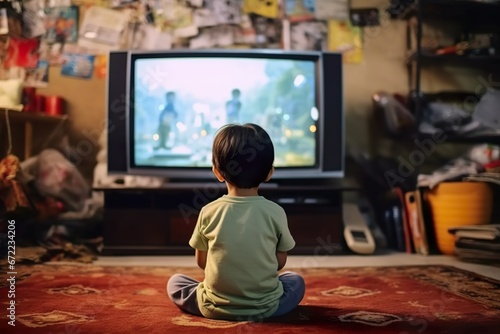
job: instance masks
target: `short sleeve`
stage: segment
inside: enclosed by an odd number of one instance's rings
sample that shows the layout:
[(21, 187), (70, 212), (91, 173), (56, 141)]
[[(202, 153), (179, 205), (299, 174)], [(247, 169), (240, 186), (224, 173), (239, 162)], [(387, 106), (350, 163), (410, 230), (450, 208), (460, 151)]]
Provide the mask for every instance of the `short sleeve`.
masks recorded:
[(280, 228), (280, 232), (279, 241), (277, 247), (277, 251), (281, 252), (285, 252), (289, 251), (294, 248), (296, 243), (291, 234), (288, 227), (288, 223), (286, 215), (283, 210), (283, 214), (280, 218), (279, 222)]
[(203, 220), (203, 211), (200, 211), (196, 225), (192, 235), (189, 241), (189, 244), (192, 248), (203, 251), (208, 251), (208, 239), (204, 236), (202, 232)]

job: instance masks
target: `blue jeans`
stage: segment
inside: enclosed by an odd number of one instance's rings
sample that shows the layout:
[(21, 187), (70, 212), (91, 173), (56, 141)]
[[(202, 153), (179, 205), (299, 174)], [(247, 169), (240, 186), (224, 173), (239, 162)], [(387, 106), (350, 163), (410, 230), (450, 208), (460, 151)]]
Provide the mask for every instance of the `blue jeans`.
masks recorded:
[[(196, 294), (196, 288), (200, 282), (185, 275), (181, 274), (174, 274), (169, 280), (167, 284), (167, 294), (177, 307), (184, 311), (195, 315), (202, 316), (198, 306)], [(305, 284), (303, 279), (299, 274), (292, 272), (285, 272), (278, 276), (282, 283), (284, 292), (279, 301), (279, 307), (271, 317), (281, 316), (291, 311), (299, 304), (303, 297), (305, 292)]]

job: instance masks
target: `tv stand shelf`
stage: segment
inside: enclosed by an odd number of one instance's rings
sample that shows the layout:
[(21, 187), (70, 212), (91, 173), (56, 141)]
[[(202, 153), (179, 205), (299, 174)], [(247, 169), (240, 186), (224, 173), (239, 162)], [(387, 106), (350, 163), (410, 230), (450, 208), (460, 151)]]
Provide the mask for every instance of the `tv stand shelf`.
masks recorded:
[[(104, 192), (104, 242), (103, 255), (192, 255), (195, 251), (187, 244), (193, 231), (201, 207), (226, 193), (226, 189), (216, 184), (207, 183), (203, 186), (189, 187), (182, 185), (171, 185), (160, 188), (99, 188), (94, 190)], [(343, 238), (342, 207), (342, 191), (337, 186), (319, 186), (291, 185), (289, 186), (264, 187), (258, 192), (263, 196), (280, 204), (286, 210), (290, 230), (296, 241), (296, 247), (289, 253), (297, 255), (329, 255), (347, 253)]]

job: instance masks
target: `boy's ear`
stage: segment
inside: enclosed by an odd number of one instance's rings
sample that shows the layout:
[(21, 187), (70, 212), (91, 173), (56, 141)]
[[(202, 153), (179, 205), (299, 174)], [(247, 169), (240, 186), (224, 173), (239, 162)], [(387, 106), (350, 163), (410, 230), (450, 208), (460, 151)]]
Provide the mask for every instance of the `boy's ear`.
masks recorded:
[(273, 174), (275, 169), (273, 165), (272, 168), (271, 168), (265, 181), (266, 182), (268, 182), (271, 178)]
[(224, 182), (225, 180), (224, 178), (218, 169), (213, 166), (212, 169), (212, 170), (219, 182)]

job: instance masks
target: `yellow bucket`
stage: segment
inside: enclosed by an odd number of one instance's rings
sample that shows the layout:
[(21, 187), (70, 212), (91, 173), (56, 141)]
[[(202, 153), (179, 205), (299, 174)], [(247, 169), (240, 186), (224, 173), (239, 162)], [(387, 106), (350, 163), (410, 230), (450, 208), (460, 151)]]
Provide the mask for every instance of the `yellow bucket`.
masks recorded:
[(488, 183), (480, 182), (444, 182), (428, 192), (426, 196), (431, 210), (434, 230), (438, 249), (444, 254), (453, 255), (455, 248), (455, 237), (448, 232), (448, 228), (469, 225), (477, 225), (490, 223), (493, 203), (493, 193), (491, 187)]

